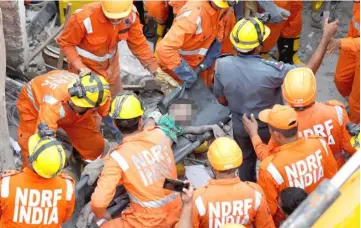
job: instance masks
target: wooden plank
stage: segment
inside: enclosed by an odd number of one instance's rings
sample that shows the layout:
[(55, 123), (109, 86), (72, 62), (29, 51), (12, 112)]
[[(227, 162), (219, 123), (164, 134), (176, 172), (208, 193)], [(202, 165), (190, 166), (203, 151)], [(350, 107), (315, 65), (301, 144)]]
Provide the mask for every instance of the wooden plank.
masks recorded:
[(6, 52), (4, 36), (3, 27), (3, 21), (2, 12), (0, 8), (0, 130), (0, 170), (3, 171), (9, 169), (15, 169), (15, 164), (12, 150), (10, 146), (8, 125), (6, 109), (5, 91), (6, 71)]

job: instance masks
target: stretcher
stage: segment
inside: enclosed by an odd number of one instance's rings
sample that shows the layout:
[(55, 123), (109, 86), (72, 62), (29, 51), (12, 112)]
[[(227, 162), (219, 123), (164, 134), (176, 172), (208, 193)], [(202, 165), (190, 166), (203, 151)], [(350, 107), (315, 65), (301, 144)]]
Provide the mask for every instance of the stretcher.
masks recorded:
[[(193, 88), (180, 90), (175, 94), (171, 93), (162, 100), (169, 104), (172, 100), (181, 98), (191, 100), (198, 108), (197, 117), (192, 119), (191, 125), (194, 126), (217, 124), (222, 127), (222, 126), (230, 121), (230, 112), (228, 108), (218, 103), (217, 99), (215, 97), (199, 77), (192, 87)], [(195, 136), (193, 135), (189, 135), (179, 136), (177, 144), (173, 144), (173, 150), (176, 163), (182, 160), (205, 141), (213, 138), (214, 137), (212, 132), (207, 132), (203, 134)], [(94, 189), (94, 186), (87, 186), (88, 177), (84, 175), (76, 185), (76, 207), (74, 211), (73, 216), (68, 222), (62, 225), (63, 228), (72, 228), (76, 227), (76, 222), (80, 211), (90, 200), (90, 196)], [(107, 210), (111, 214), (113, 218), (117, 217), (126, 207), (129, 201), (128, 200), (127, 195), (123, 188), (117, 189), (117, 195), (114, 197), (113, 201)], [(98, 223), (93, 223), (88, 227), (98, 227), (102, 221), (98, 221)], [(163, 101), (163, 108), (168, 106)], [(121, 200), (116, 200), (120, 197)]]

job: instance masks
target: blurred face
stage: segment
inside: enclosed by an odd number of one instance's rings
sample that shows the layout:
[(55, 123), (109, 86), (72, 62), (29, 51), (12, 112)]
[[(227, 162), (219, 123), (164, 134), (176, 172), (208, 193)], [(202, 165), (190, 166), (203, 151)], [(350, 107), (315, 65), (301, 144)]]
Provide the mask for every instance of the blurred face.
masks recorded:
[(173, 104), (169, 107), (168, 111), (169, 115), (171, 115), (174, 119), (177, 125), (183, 126), (187, 126), (191, 125), (192, 120), (193, 120), (196, 118), (197, 112), (195, 105), (191, 104)]
[(112, 19), (108, 18), (108, 19), (111, 23), (112, 24), (114, 25), (119, 24), (121, 23), (123, 19), (122, 18), (120, 19)]

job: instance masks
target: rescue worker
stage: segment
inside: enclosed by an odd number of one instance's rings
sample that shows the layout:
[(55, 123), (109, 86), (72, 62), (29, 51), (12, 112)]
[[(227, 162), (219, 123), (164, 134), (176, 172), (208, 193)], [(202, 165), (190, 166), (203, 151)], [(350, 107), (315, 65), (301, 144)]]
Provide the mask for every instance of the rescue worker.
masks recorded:
[(100, 2), (96, 2), (85, 5), (72, 15), (66, 25), (63, 32), (57, 40), (57, 43), (65, 55), (69, 63), (69, 71), (75, 73), (79, 73), (80, 76), (85, 75), (92, 71), (100, 75), (103, 75), (110, 84), (111, 92), (113, 96), (122, 91), (122, 87), (120, 75), (119, 60), (118, 41), (125, 40), (132, 53), (137, 57), (141, 64), (151, 72), (158, 79), (168, 82), (173, 86), (178, 86), (175, 81), (160, 69), (143, 33), (138, 14), (132, 0), (126, 0), (122, 1), (114, 0), (101, 0)]
[[(219, 227), (228, 223), (235, 223), (244, 225), (246, 227), (275, 227), (263, 192), (260, 186), (255, 183), (249, 182), (242, 182), (238, 176), (238, 168), (242, 163), (242, 151), (234, 140), (226, 137), (222, 137), (217, 139), (211, 144), (207, 153), (210, 164), (215, 175), (215, 179), (211, 179), (207, 185), (196, 190), (193, 195), (188, 196), (188, 190), (184, 188), (184, 194), (182, 194), (183, 205), (182, 212), (182, 216), (179, 223), (181, 227), (195, 227), (200, 228)], [(193, 217), (185, 215), (192, 210)], [(192, 191), (193, 187), (189, 189)]]
[(341, 95), (345, 97), (349, 97), (350, 119), (352, 122), (359, 123), (360, 121), (360, 1), (354, 1), (353, 17), (349, 24), (349, 29), (346, 38), (332, 40), (330, 44), (329, 49), (330, 55), (336, 50), (341, 49), (334, 78), (336, 87)]
[(227, 1), (223, 0), (213, 0), (211, 1), (189, 1), (182, 7), (172, 26), (163, 40), (159, 42), (156, 48), (157, 59), (160, 65), (173, 77), (183, 82), (186, 88), (190, 88), (197, 79), (197, 73), (201, 72), (200, 76), (208, 87), (213, 83), (213, 69), (212, 65), (221, 52), (221, 44), (223, 37), (224, 23), (220, 23), (225, 9), (229, 7)]
[(134, 94), (125, 93), (116, 97), (112, 102), (109, 115), (115, 119), (115, 123), (124, 136), (123, 142), (113, 150), (108, 153), (104, 159), (104, 168), (99, 178), (94, 192), (91, 197), (91, 208), (96, 217), (110, 219), (110, 216), (106, 210), (115, 193), (116, 186), (123, 184), (129, 196), (131, 202), (129, 208), (125, 209), (119, 218), (110, 221), (101, 227), (173, 227), (179, 219), (181, 208), (181, 200), (178, 194), (162, 188), (166, 176), (177, 180), (176, 165), (174, 159), (173, 152), (171, 148), (172, 140), (164, 134), (162, 130), (155, 126), (155, 121), (151, 118), (146, 122), (143, 129), (143, 111), (141, 103)]
[(0, 181), (1, 188), (0, 199), (0, 228), (34, 228), (38, 227), (55, 228), (60, 228), (72, 215), (75, 204), (75, 195), (74, 182), (72, 178), (61, 173), (66, 161), (66, 155), (63, 148), (52, 135), (48, 135), (34, 134), (29, 140), (29, 157), (31, 164), (21, 172), (13, 170), (6, 171), (1, 174)]
[[(312, 71), (307, 68), (297, 68), (288, 72), (285, 78), (282, 88), (284, 98), (289, 105), (294, 108), (297, 113), (298, 123), (298, 137), (307, 137), (310, 135), (318, 135), (324, 138), (330, 147), (337, 162), (339, 169), (345, 162), (342, 154), (342, 150), (351, 155), (357, 151), (349, 144), (351, 137), (348, 133), (346, 126), (350, 120), (342, 103), (334, 100), (323, 103), (315, 102), (315, 99), (317, 90), (315, 77)], [(273, 154), (275, 148), (279, 146), (272, 137), (269, 143), (266, 147), (260, 138), (256, 137), (251, 139), (255, 149), (258, 159), (262, 161), (269, 155)], [(247, 129), (250, 120), (242, 118), (243, 122)]]
[[(244, 181), (256, 181), (256, 165), (257, 157), (254, 151), (251, 140), (245, 131), (242, 121), (243, 114), (249, 114), (253, 113), (257, 119), (258, 113), (263, 109), (270, 108), (275, 104), (283, 104), (281, 89), (284, 78), (288, 71), (296, 67), (296, 66), (279, 62), (263, 60), (260, 55), (264, 42), (270, 34), (269, 28), (256, 18), (247, 18), (239, 21), (233, 29), (230, 38), (234, 47), (237, 51), (237, 56), (223, 56), (217, 59), (216, 64), (213, 92), (221, 104), (228, 106), (232, 114), (233, 132), (234, 138), (243, 151), (243, 157), (244, 161), (240, 169), (240, 178)], [(336, 33), (338, 21), (331, 23), (325, 22), (324, 31), (322, 38), (318, 46), (306, 65), (314, 72), (316, 72), (321, 63), (330, 39)], [(260, 123), (259, 135), (264, 142), (269, 140), (270, 136), (267, 125)]]
[(107, 116), (110, 103), (110, 94), (109, 85), (103, 77), (92, 74), (81, 77), (67, 71), (61, 70), (55, 70), (43, 75), (36, 77), (24, 86), (19, 96), (17, 103), (17, 107), (19, 114), (18, 142), (20, 146), (24, 162), (23, 167), (28, 166), (28, 141), (30, 136), (37, 132), (37, 126), (40, 122), (44, 122), (54, 131), (61, 127), (66, 133), (69, 139), (74, 148), (78, 151), (83, 159), (89, 160), (93, 160), (102, 155), (106, 147), (105, 139), (102, 136), (97, 125), (101, 121), (97, 121), (97, 116)]
[[(299, 138), (297, 134), (298, 130), (298, 120), (296, 111), (292, 107), (279, 105), (275, 105), (272, 109), (265, 109), (259, 113), (259, 119), (269, 125), (269, 130), (272, 137), (276, 142), (280, 146), (276, 148), (274, 154), (264, 159), (261, 163), (258, 175), (258, 179), (257, 183), (261, 186), (265, 193), (270, 210), (276, 225), (279, 225), (280, 221), (284, 220), (284, 216), (277, 206), (280, 192), (285, 188), (290, 187), (299, 187), (304, 189), (307, 193), (311, 193), (322, 181), (325, 178), (331, 179), (338, 169), (337, 163), (326, 141), (321, 136), (308, 136), (308, 138), (303, 137)], [(252, 121), (248, 128), (248, 132), (251, 138), (258, 137), (258, 126), (257, 121)], [(250, 115), (254, 118), (253, 114)]]
[[(265, 25), (270, 28), (271, 34), (269, 38), (265, 40), (262, 52), (263, 53), (268, 53), (271, 49), (277, 45), (278, 49), (278, 60), (285, 63), (296, 64), (303, 64), (300, 60), (297, 53), (299, 49), (300, 43), (300, 36), (302, 28), (302, 19), (303, 1), (284, 1), (278, 0), (272, 1), (262, 0), (258, 0), (259, 5), (262, 10), (271, 14), (271, 22)], [(267, 54), (264, 56), (268, 58)]]

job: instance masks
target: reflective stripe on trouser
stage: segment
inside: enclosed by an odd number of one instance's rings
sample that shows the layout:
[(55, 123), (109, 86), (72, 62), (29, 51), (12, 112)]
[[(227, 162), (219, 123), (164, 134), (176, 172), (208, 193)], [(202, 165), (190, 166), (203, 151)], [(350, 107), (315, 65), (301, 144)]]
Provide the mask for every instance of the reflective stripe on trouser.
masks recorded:
[(130, 200), (134, 203), (138, 204), (143, 207), (146, 208), (158, 208), (162, 207), (166, 205), (172, 201), (175, 200), (179, 193), (173, 192), (172, 193), (165, 197), (157, 200), (151, 201), (145, 201), (147, 202), (137, 200), (134, 196), (128, 193)]
[[(113, 57), (113, 58), (109, 60), (107, 65), (104, 68), (104, 63), (91, 62), (91, 63), (87, 65), (87, 67), (97, 74), (105, 77), (107, 81), (110, 85), (110, 89), (111, 95), (113, 98), (117, 94), (122, 91), (122, 84), (120, 76), (119, 56), (118, 51)], [(69, 68), (69, 71), (77, 74), (77, 70), (70, 64), (68, 64)], [(85, 58), (83, 62), (86, 66), (86, 63), (90, 60), (86, 59)]]

